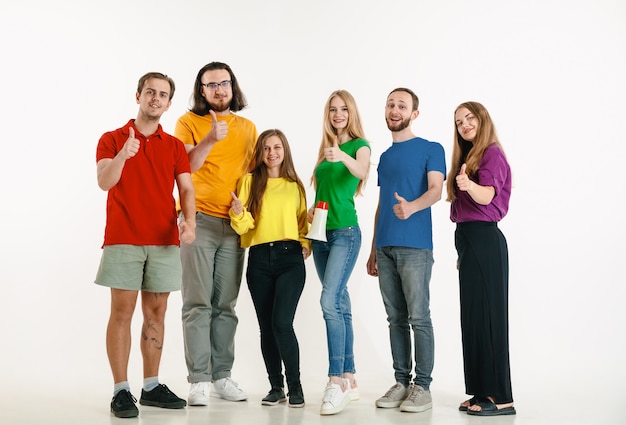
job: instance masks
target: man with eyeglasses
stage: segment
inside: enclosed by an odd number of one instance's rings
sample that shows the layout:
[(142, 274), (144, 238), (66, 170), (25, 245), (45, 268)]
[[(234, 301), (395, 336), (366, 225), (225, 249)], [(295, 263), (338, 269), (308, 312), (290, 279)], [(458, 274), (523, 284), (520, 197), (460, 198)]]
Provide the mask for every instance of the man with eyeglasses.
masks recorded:
[[(108, 192), (106, 222), (102, 256), (95, 283), (110, 288), (111, 298), (110, 315), (106, 333), (106, 347), (114, 382), (113, 398), (110, 407), (116, 417), (126, 418), (139, 416), (135, 397), (131, 394), (127, 373), (131, 343), (131, 322), (140, 290), (143, 318), (140, 345), (143, 361), (144, 380), (139, 403), (144, 405), (176, 409), (186, 407), (186, 401), (178, 397), (164, 385), (159, 383), (158, 374), (164, 339), (164, 321), (169, 293), (181, 289), (181, 263), (179, 246), (191, 243), (195, 237), (195, 199), (188, 157), (181, 141), (164, 132), (159, 122), (162, 114), (170, 107), (175, 88), (173, 80), (162, 73), (150, 72), (139, 79), (136, 95), (139, 110), (136, 118), (117, 130), (104, 133), (99, 140), (96, 152), (98, 186)], [(178, 188), (181, 208), (187, 218), (177, 226), (176, 203), (172, 194), (175, 181)]]
[(249, 120), (234, 113), (247, 107), (246, 99), (231, 68), (225, 63), (211, 62), (200, 69), (195, 79), (192, 108), (178, 119), (174, 134), (185, 144), (189, 157), (196, 196), (196, 242), (181, 249), (183, 305), (182, 309), (183, 331), (188, 378), (191, 385), (188, 401), (190, 406), (207, 406), (209, 396), (232, 401), (246, 400), (248, 396), (231, 378), (231, 371), (234, 360), (234, 338), (238, 320), (235, 309), (243, 271), (244, 249), (240, 247), (239, 237), (229, 224), (230, 192), (235, 192), (238, 179), (249, 170), (257, 137), (257, 127)]

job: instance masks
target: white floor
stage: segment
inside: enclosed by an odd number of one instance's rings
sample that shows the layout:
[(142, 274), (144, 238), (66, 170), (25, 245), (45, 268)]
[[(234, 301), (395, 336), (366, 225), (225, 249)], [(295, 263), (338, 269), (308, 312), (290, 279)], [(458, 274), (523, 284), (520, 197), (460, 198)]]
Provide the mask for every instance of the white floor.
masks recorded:
[[(64, 425), (136, 424), (151, 425), (204, 425), (209, 424), (232, 425), (241, 424), (266, 425), (361, 424), (393, 425), (406, 424), (476, 425), (480, 424), (497, 425), (509, 424), (524, 425), (562, 424), (567, 425), (618, 425), (626, 423), (625, 404), (621, 395), (613, 394), (609, 397), (587, 394), (573, 386), (571, 393), (551, 393), (548, 387), (537, 386), (536, 391), (518, 393), (516, 400), (517, 415), (487, 418), (473, 417), (457, 410), (457, 405), (462, 399), (462, 394), (452, 394), (433, 390), (434, 405), (432, 410), (421, 413), (403, 413), (396, 409), (379, 409), (374, 406), (374, 400), (382, 394), (362, 387), (360, 400), (351, 402), (343, 412), (332, 416), (319, 416), (321, 389), (305, 384), (306, 407), (300, 409), (290, 408), (285, 404), (269, 407), (259, 404), (266, 391), (249, 391), (249, 401), (235, 402), (212, 399), (207, 407), (189, 407), (177, 410), (171, 410), (139, 406), (140, 414), (138, 418), (119, 419), (110, 414), (108, 407), (109, 397), (108, 388), (80, 388), (56, 390), (33, 381), (28, 387), (4, 392), (1, 399), (0, 424), (7, 425), (19, 424)], [(182, 397), (186, 397), (187, 385), (169, 386)]]
[[(352, 403), (340, 414), (321, 417), (319, 411), (328, 365), (324, 323), (319, 306), (319, 286), (310, 270), (310, 280), (305, 288), (294, 324), (300, 345), (302, 382), (306, 401), (305, 409), (295, 409), (282, 405), (271, 407), (261, 406), (260, 401), (269, 389), (260, 351), (258, 326), (247, 288), (243, 284), (237, 308), (239, 319), (232, 376), (249, 395), (249, 401), (238, 403), (212, 399), (209, 406), (170, 410), (140, 406), (139, 419), (119, 419), (112, 416), (109, 407), (113, 386), (104, 343), (109, 297), (107, 291), (89, 282), (62, 293), (51, 284), (49, 292), (23, 292), (22, 296), (2, 297), (0, 312), (0, 425), (98, 425), (102, 424), (185, 425), (273, 425), (354, 424), (519, 425), (626, 425), (626, 342), (620, 320), (608, 309), (581, 316), (578, 307), (555, 314), (534, 306), (542, 299), (520, 290), (526, 287), (518, 284), (511, 306), (511, 370), (517, 415), (512, 417), (475, 418), (457, 410), (458, 404), (467, 397), (464, 392), (457, 296), (453, 277), (434, 276), (431, 294), (432, 315), (435, 328), (435, 364), (432, 383), (433, 409), (423, 413), (402, 413), (394, 409), (377, 409), (373, 404), (394, 382), (385, 315), (376, 283), (366, 278), (356, 280), (352, 289), (356, 363), (361, 399)], [(181, 301), (179, 294), (170, 296), (160, 380), (182, 398), (188, 396), (180, 315)], [(129, 380), (133, 394), (139, 398), (142, 381), (141, 358), (137, 341), (140, 334), (141, 316), (138, 308), (133, 323), (133, 339), (129, 368)]]

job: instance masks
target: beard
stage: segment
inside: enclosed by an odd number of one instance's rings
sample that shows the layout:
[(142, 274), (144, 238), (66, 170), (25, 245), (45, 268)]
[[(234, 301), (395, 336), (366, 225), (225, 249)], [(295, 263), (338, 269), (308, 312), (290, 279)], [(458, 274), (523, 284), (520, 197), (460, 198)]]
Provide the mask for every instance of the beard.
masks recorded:
[(404, 120), (397, 123), (392, 122), (388, 119), (386, 119), (386, 122), (389, 130), (393, 132), (398, 132), (403, 130), (410, 126), (411, 121), (410, 118), (408, 118)]
[(223, 98), (218, 101), (219, 102), (211, 101), (207, 101), (211, 108), (212, 109), (216, 112), (222, 112), (226, 111), (230, 109), (230, 99)]

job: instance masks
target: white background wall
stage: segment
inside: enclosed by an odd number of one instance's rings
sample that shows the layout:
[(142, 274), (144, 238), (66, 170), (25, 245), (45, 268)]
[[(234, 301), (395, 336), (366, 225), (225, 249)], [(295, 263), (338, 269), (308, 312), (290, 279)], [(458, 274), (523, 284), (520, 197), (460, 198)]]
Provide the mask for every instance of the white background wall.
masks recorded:
[[(509, 214), (500, 225), (509, 241), (511, 264), (510, 301), (511, 353), (514, 394), (518, 403), (549, 403), (551, 393), (571, 392), (574, 398), (594, 389), (610, 399), (626, 391), (625, 346), (624, 207), (623, 190), (626, 51), (626, 3), (620, 0), (443, 1), (399, 0), (392, 2), (335, 1), (293, 2), (276, 0), (224, 2), (177, 0), (82, 2), (36, 0), (0, 3), (1, 156), (0, 332), (3, 388), (26, 389), (34, 382), (60, 389), (112, 385), (103, 342), (110, 299), (106, 289), (92, 284), (100, 257), (106, 195), (96, 185), (95, 148), (100, 135), (136, 116), (135, 90), (138, 78), (147, 71), (160, 71), (172, 76), (178, 85), (172, 106), (161, 122), (172, 133), (177, 118), (187, 110), (196, 72), (214, 59), (232, 65), (251, 106), (240, 113), (254, 121), (260, 131), (274, 126), (285, 131), (290, 141), (300, 176), (308, 182), (320, 140), (324, 101), (333, 89), (343, 88), (355, 95), (373, 151), (370, 182), (363, 197), (357, 201), (364, 242), (350, 285), (355, 321), (357, 366), (362, 388), (378, 393), (393, 382), (385, 316), (376, 280), (365, 273), (377, 197), (376, 168), (378, 158), (391, 142), (383, 114), (386, 96), (395, 86), (410, 86), (419, 96), (421, 114), (412, 127), (416, 134), (443, 144), (449, 162), (452, 146), (454, 108), (467, 99), (482, 102), (492, 115), (514, 172), (514, 186)], [(448, 217), (449, 203), (442, 201), (433, 208), (436, 262), (430, 287), (437, 348), (433, 390), (462, 399), (463, 387), (453, 226)], [(311, 258), (308, 262), (308, 280), (295, 323), (303, 351), (302, 365), (305, 384), (311, 393), (323, 388), (327, 368), (324, 326), (318, 302), (320, 287)], [(240, 317), (234, 378), (248, 391), (264, 392), (267, 386), (258, 343), (258, 327), (244, 280), (238, 307)], [(162, 374), (171, 387), (186, 389), (180, 320), (180, 293), (171, 295)], [(130, 380), (138, 388), (142, 376), (137, 344), (132, 351)]]

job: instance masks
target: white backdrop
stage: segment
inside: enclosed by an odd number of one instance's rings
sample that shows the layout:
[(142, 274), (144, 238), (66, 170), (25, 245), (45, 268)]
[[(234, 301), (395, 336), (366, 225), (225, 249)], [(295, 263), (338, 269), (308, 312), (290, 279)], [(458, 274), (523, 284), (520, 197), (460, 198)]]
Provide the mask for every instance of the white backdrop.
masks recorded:
[[(107, 395), (112, 384), (103, 342), (109, 306), (109, 291), (92, 283), (100, 257), (106, 195), (96, 185), (95, 148), (100, 135), (136, 116), (135, 90), (138, 78), (147, 71), (161, 71), (173, 77), (178, 87), (172, 105), (161, 121), (165, 129), (173, 133), (175, 120), (187, 110), (196, 72), (209, 61), (222, 61), (232, 65), (251, 106), (240, 113), (254, 121), (260, 131), (274, 126), (284, 130), (291, 144), (300, 176), (308, 182), (320, 140), (323, 104), (331, 90), (348, 89), (357, 100), (373, 153), (369, 186), (357, 203), (364, 244), (350, 283), (356, 336), (356, 361), (362, 389), (381, 393), (393, 382), (385, 316), (376, 280), (365, 273), (377, 197), (376, 168), (378, 158), (391, 142), (383, 117), (386, 95), (398, 85), (413, 88), (419, 96), (421, 114), (412, 127), (416, 134), (443, 144), (449, 161), (452, 145), (454, 107), (469, 99), (483, 103), (492, 115), (515, 176), (510, 212), (500, 226), (509, 240), (511, 264), (510, 307), (512, 377), (517, 403), (549, 403), (550, 394), (569, 392), (576, 398), (592, 387), (615, 399), (626, 390), (625, 288), (623, 269), (624, 209), (621, 180), (624, 152), (623, 120), (626, 114), (626, 4), (621, 0), (547, 0), (509, 3), (497, 0), (459, 1), (398, 0), (393, 2), (334, 1), (296, 2), (285, 1), (176, 1), (36, 1), (0, 3), (0, 45), (2, 94), (1, 219), (3, 225), (0, 264), (1, 393), (11, 386), (14, 397), (34, 382), (53, 388), (104, 387)], [(462, 400), (463, 388), (453, 225), (448, 218), (449, 204), (442, 200), (433, 208), (436, 263), (433, 270), (431, 305), (437, 343), (433, 390)], [(327, 367), (324, 324), (318, 302), (320, 287), (311, 258), (308, 262), (308, 278), (295, 325), (301, 342), (304, 385), (312, 393), (323, 388)], [(244, 279), (238, 309), (240, 320), (233, 377), (249, 392), (265, 393), (267, 385), (259, 348), (257, 323)], [(162, 373), (169, 386), (187, 391), (180, 325), (180, 293), (171, 295)], [(131, 354), (130, 383), (137, 388), (142, 380), (138, 344)]]

